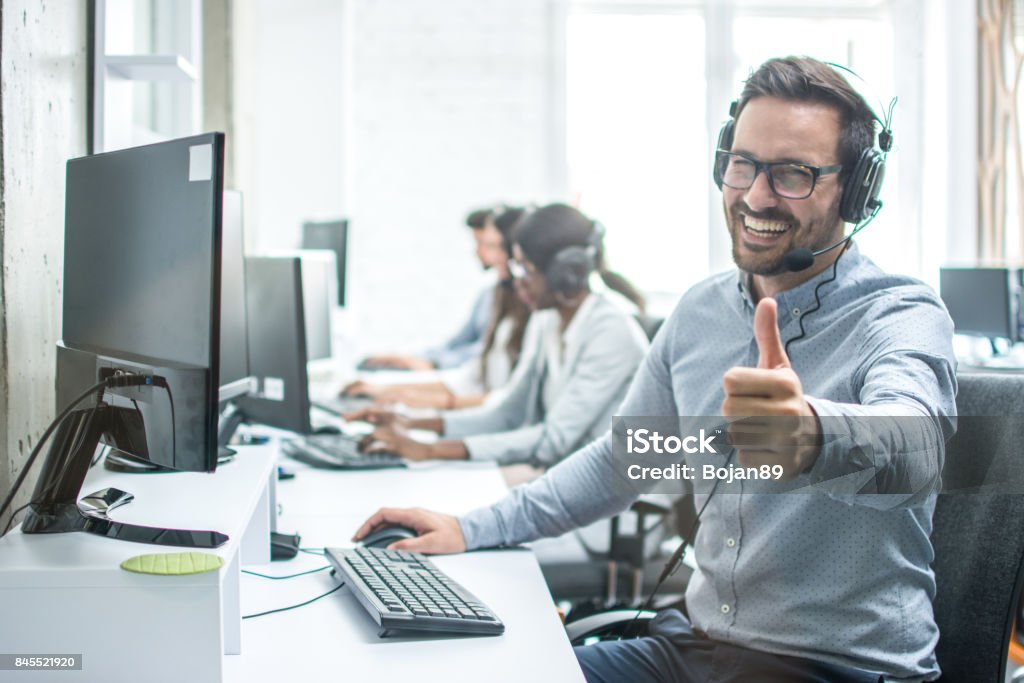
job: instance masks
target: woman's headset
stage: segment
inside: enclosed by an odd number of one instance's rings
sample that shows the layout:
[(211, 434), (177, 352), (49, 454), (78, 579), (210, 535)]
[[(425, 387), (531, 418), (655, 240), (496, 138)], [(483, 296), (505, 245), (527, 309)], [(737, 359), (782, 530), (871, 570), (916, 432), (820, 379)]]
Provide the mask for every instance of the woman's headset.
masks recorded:
[(544, 274), (547, 286), (552, 291), (567, 294), (573, 294), (586, 288), (590, 274), (596, 270), (600, 264), (603, 240), (605, 232), (604, 226), (598, 220), (591, 223), (591, 232), (586, 245), (573, 245), (562, 248), (553, 257)]

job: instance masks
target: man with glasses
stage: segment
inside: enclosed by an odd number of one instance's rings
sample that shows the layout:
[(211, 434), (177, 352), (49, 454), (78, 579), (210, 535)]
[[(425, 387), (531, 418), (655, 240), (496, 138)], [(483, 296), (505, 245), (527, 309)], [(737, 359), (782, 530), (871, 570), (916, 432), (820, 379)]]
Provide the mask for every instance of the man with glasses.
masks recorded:
[[(821, 429), (825, 419), (849, 422), (913, 415), (950, 434), (956, 392), (951, 321), (936, 294), (917, 280), (883, 273), (850, 242), (842, 242), (847, 218), (862, 221), (878, 209), (868, 199), (852, 214), (842, 200), (862, 191), (858, 166), (874, 152), (876, 117), (835, 68), (810, 58), (770, 59), (749, 77), (715, 158), (714, 175), (719, 183), (737, 271), (711, 277), (687, 291), (657, 337), (618, 414), (626, 416), (722, 416), (730, 422), (751, 416), (781, 417), (737, 448), (735, 465), (782, 467), (791, 493), (764, 493), (746, 483), (719, 491), (707, 481), (694, 483), (701, 524), (693, 545), (698, 566), (685, 592), (687, 616), (670, 609), (655, 617), (648, 636), (576, 648), (588, 681), (924, 681), (940, 675), (934, 653), (938, 635), (930, 601), (935, 589), (929, 534), (942, 447), (907, 458), (903, 450), (851, 448)], [(491, 506), (456, 518), (427, 511), (383, 509), (369, 519), (357, 536), (380, 524), (395, 523), (415, 528), (420, 536), (397, 544), (397, 548), (439, 553), (510, 544), (558, 534), (621, 511), (636, 498), (638, 487), (629, 481), (617, 430), (571, 456), (547, 475)], [(788, 255), (802, 251), (813, 257), (796, 269)]]

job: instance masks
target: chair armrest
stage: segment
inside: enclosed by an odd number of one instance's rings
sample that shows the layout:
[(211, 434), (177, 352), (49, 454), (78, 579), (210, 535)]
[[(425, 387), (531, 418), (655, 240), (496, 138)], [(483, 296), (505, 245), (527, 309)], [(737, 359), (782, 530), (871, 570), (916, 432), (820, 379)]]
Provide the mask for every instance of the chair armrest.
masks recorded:
[(648, 622), (653, 619), (656, 613), (648, 610), (641, 611), (637, 618), (638, 609), (618, 609), (591, 615), (566, 624), (566, 632), (572, 645), (582, 645), (584, 640), (593, 637), (605, 637), (617, 635), (630, 625), (636, 617), (637, 626), (645, 627)]

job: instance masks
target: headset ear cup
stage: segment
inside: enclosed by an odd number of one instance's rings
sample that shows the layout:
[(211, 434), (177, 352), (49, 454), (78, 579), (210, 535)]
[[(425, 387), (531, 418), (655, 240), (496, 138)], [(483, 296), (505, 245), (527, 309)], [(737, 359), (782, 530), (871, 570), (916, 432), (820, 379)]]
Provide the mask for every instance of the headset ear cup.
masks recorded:
[(713, 160), (713, 178), (717, 187), (721, 190), (723, 184), (722, 169), (719, 168), (717, 150), (721, 149), (730, 150), (732, 145), (735, 123), (735, 119), (731, 118), (725, 122), (720, 130), (716, 149)]
[(594, 247), (571, 246), (563, 249), (557, 253), (545, 273), (545, 278), (548, 288), (553, 291), (569, 294), (578, 292), (584, 288), (595, 265)]
[(854, 224), (862, 222), (872, 214), (878, 205), (878, 198), (885, 172), (885, 160), (883, 155), (873, 148), (863, 150), (853, 171), (844, 184), (843, 195), (840, 205), (840, 216), (845, 222)]

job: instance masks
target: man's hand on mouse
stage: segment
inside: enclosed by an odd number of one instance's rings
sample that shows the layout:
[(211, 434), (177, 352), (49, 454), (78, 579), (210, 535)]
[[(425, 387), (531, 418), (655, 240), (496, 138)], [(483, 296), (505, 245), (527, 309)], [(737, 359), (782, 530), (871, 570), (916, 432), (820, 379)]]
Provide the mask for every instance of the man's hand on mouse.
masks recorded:
[(380, 526), (401, 525), (415, 530), (418, 537), (396, 541), (388, 546), (388, 550), (401, 550), (435, 554), (461, 553), (466, 550), (465, 540), (456, 517), (419, 508), (381, 508), (367, 519), (356, 532), (352, 540), (358, 542)]
[(766, 465), (783, 465), (783, 478), (792, 479), (812, 465), (820, 448), (820, 426), (816, 414), (804, 397), (802, 385), (786, 354), (777, 323), (777, 304), (773, 298), (764, 298), (758, 303), (754, 318), (754, 332), (759, 351), (758, 368), (733, 367), (724, 374), (723, 383), (726, 397), (722, 405), (722, 414), (730, 419), (729, 438), (737, 447), (739, 464), (746, 467)]

